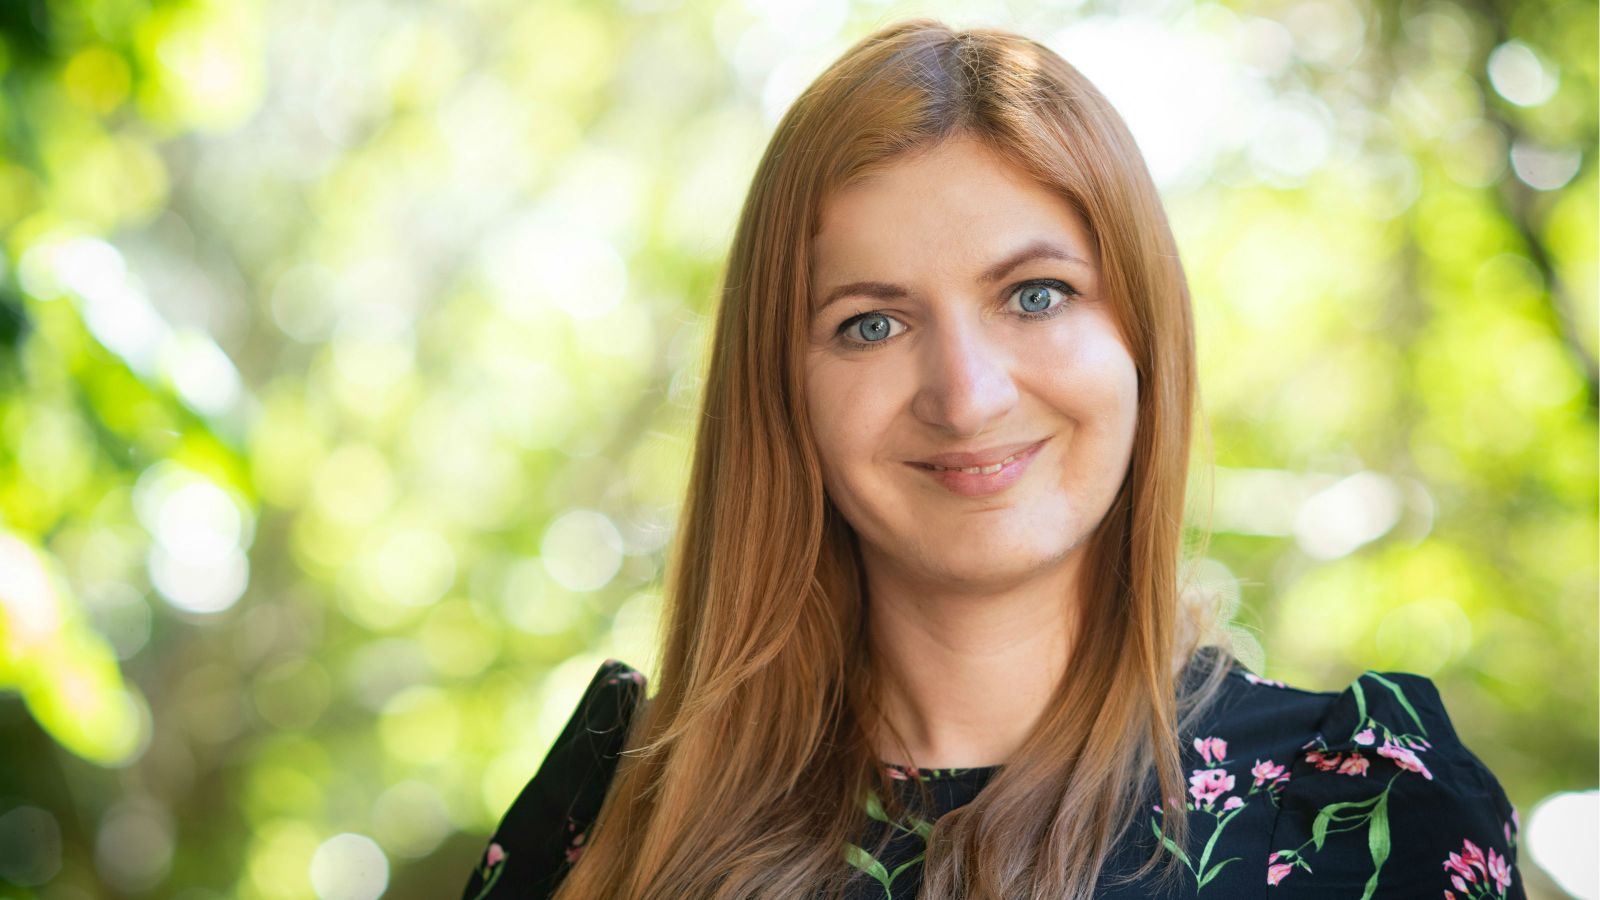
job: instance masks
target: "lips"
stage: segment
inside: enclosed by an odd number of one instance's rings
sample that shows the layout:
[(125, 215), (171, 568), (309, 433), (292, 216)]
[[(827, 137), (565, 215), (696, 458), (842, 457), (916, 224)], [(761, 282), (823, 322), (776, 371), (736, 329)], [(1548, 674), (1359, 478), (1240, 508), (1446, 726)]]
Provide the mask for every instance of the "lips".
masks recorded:
[(1013, 462), (1018, 455), (1013, 453), (1000, 462), (989, 466), (974, 466), (970, 467), (954, 466), (939, 466), (925, 463), (919, 464), (933, 471), (958, 471), (970, 474), (992, 474), (999, 471), (1006, 464)]
[(949, 452), (911, 461), (911, 464), (933, 470), (959, 470), (974, 474), (991, 473), (1044, 441), (1040, 440), (996, 446), (971, 452)]
[(949, 454), (933, 457), (931, 461), (908, 462), (907, 465), (925, 472), (929, 478), (952, 493), (971, 498), (987, 497), (1004, 491), (1023, 477), (1033, 459), (1037, 456), (1049, 438), (1029, 444), (1004, 446), (966, 454)]

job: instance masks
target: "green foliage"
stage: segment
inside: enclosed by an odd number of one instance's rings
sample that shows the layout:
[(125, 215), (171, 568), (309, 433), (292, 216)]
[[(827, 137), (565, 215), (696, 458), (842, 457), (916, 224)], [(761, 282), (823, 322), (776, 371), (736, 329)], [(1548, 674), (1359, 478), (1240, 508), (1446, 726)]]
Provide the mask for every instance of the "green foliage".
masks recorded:
[[(15, 896), (313, 896), (320, 850), (342, 832), (370, 835), (390, 860), (389, 897), (458, 893), (484, 836), (543, 756), (599, 660), (612, 655), (649, 669), (665, 554), (682, 491), (717, 267), (774, 113), (815, 70), (895, 10), (865, 2), (817, 35), (737, 4), (423, 3), (389, 5), (152, 0), (0, 3), (0, 749), (0, 815), (42, 809), (60, 832), (7, 872)], [(1163, 27), (1254, 48), (1243, 66), (1272, 96), (1314, 107), (1327, 158), (1296, 170), (1292, 131), (1239, 139), (1165, 189), (1196, 302), (1205, 401), (1218, 489), (1191, 524), (1214, 528), (1209, 572), (1247, 589), (1233, 619), (1240, 646), (1274, 677), (1328, 690), (1368, 668), (1433, 676), (1462, 733), (1525, 811), (1547, 793), (1592, 785), (1596, 738), (1596, 71), (1594, 4), (1354, 5), (1350, 27), (1240, 4), (1203, 6)], [(1100, 6), (1010, 23), (1043, 36)], [(1388, 849), (1373, 829), (1375, 867)]]

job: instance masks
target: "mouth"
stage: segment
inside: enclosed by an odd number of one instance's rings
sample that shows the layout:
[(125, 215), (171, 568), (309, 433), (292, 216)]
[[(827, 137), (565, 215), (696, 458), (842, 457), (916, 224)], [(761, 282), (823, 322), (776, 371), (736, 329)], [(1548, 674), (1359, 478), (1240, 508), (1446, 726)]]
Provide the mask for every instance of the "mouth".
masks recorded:
[(1028, 451), (1019, 453), (1008, 456), (1000, 462), (987, 466), (958, 467), (954, 466), (942, 466), (925, 463), (914, 463), (913, 465), (932, 471), (941, 471), (960, 472), (976, 475), (986, 475), (998, 473), (1007, 465), (1013, 462), (1021, 456), (1025, 455)]
[(981, 465), (955, 466), (923, 462), (907, 463), (912, 467), (928, 473), (933, 481), (955, 494), (970, 497), (978, 497), (999, 493), (1018, 481), (1024, 474), (1029, 464), (1050, 438), (1012, 451), (998, 461)]

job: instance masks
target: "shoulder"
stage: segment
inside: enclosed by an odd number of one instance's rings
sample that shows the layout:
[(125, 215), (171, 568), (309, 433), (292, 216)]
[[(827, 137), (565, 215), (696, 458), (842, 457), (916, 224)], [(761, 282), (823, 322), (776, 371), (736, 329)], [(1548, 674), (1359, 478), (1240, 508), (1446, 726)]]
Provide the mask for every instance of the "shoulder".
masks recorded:
[[(1297, 897), (1338, 896), (1392, 897), (1439, 896), (1448, 890), (1474, 888), (1472, 896), (1521, 897), (1523, 887), (1515, 870), (1518, 816), (1493, 773), (1461, 742), (1434, 682), (1414, 673), (1368, 671), (1361, 673), (1340, 691), (1315, 693), (1321, 708), (1303, 741), (1283, 763), (1284, 778), (1267, 861), (1269, 884), (1297, 882)], [(1271, 704), (1271, 690), (1295, 690), (1254, 681), (1242, 672), (1239, 677), (1264, 704)]]
[(598, 814), (625, 744), (629, 726), (644, 699), (646, 680), (642, 673), (620, 660), (607, 659), (597, 669), (541, 765), (507, 811), (470, 876), (463, 898), (469, 900), (516, 896), (546, 896), (556, 886), (567, 865), (581, 854), (585, 831)]
[[(1192, 871), (1195, 884), (1233, 897), (1285, 893), (1297, 898), (1405, 898), (1442, 895), (1454, 889), (1459, 897), (1521, 898), (1523, 889), (1516, 867), (1518, 824), (1515, 811), (1495, 777), (1460, 740), (1433, 681), (1412, 673), (1367, 671), (1334, 691), (1307, 690), (1259, 675), (1231, 659), (1217, 693), (1185, 733), (1182, 751), (1189, 784), (1181, 801), (1190, 815), (1193, 847), (1172, 849)], [(1160, 805), (1151, 823), (1157, 836), (1165, 839)]]

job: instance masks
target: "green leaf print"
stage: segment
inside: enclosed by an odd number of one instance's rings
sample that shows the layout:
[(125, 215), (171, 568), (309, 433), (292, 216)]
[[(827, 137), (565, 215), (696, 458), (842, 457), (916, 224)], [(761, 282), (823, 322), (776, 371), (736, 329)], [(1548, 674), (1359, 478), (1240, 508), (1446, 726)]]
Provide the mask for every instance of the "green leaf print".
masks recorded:
[(1234, 861), (1237, 857), (1226, 860), (1213, 866), (1208, 867), (1209, 859), (1219, 837), (1227, 825), (1244, 807), (1240, 807), (1218, 819), (1203, 849), (1199, 863), (1195, 873), (1197, 877), (1197, 891), (1213, 878), (1229, 862)]
[(892, 900), (892, 885), (899, 875), (912, 866), (922, 862), (926, 854), (920, 853), (898, 866), (891, 873), (874, 857), (861, 847), (847, 843), (844, 852), (844, 858), (848, 864), (869, 874), (880, 883), (885, 893), (885, 900)]
[(1398, 701), (1408, 714), (1417, 727), (1420, 734), (1426, 737), (1427, 733), (1420, 717), (1405, 695), (1401, 687), (1393, 681), (1382, 676), (1375, 672), (1367, 672), (1366, 674), (1386, 687), (1394, 694)]
[(864, 808), (870, 818), (888, 824), (892, 824), (885, 811), (878, 796), (869, 791), (864, 794), (863, 801)]
[(852, 866), (868, 873), (878, 880), (888, 892), (890, 885), (890, 876), (884, 866), (874, 857), (864, 849), (852, 843), (846, 843), (844, 856), (847, 862)]
[(1361, 900), (1371, 900), (1378, 885), (1379, 873), (1390, 852), (1390, 832), (1387, 819), (1387, 802), (1388, 790), (1386, 789), (1380, 796), (1369, 820), (1368, 842), (1374, 870), (1366, 885)]
[[(1322, 849), (1331, 823), (1344, 811), (1363, 809), (1376, 803), (1386, 797), (1387, 787), (1383, 793), (1365, 800), (1340, 802), (1327, 805), (1321, 809), (1313, 823), (1313, 842), (1317, 851)], [(1357, 815), (1339, 821), (1355, 821), (1365, 818), (1365, 816)]]
[(1197, 882), (1197, 892), (1221, 872), (1224, 866), (1234, 861), (1237, 861), (1241, 857), (1232, 857), (1214, 866), (1201, 878)]
[[(883, 864), (864, 849), (854, 844), (846, 843), (844, 850), (845, 861), (852, 866), (868, 873), (883, 886), (886, 900), (892, 900), (892, 882), (907, 869), (923, 861), (926, 855), (925, 851), (898, 866), (892, 871), (887, 870)], [(915, 834), (926, 844), (931, 838), (933, 824), (918, 816), (908, 815), (904, 823), (891, 820), (880, 799), (871, 789), (862, 794), (862, 806), (869, 817), (908, 834)]]
[(1153, 816), (1151, 822), (1153, 832), (1168, 850), (1178, 857), (1192, 872), (1194, 867), (1190, 859), (1183, 849), (1163, 833)]

